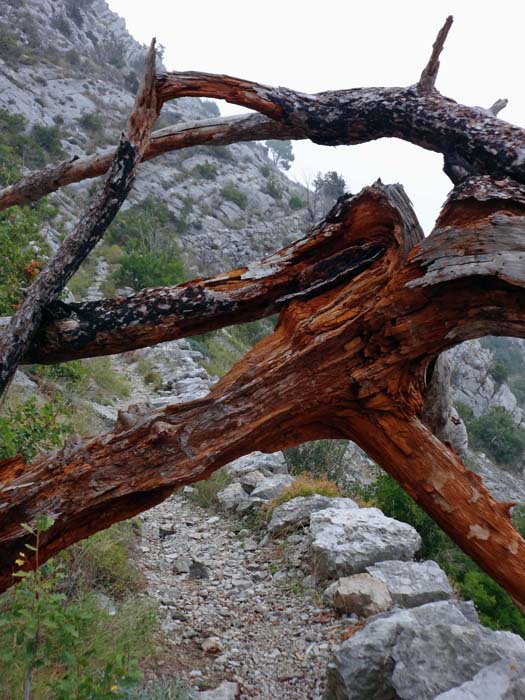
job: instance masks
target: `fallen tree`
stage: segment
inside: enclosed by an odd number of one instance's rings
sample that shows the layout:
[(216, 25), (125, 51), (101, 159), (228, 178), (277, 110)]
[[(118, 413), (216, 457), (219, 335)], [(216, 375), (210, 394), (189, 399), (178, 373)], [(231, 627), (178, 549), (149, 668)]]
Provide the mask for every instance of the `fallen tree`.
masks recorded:
[[(21, 526), (44, 512), (56, 521), (41, 538), (40, 561), (81, 538), (150, 507), (169, 496), (176, 487), (202, 479), (226, 463), (253, 450), (272, 451), (320, 438), (350, 438), (366, 450), (436, 521), (473, 558), (523, 606), (525, 599), (524, 542), (511, 523), (508, 503), (495, 503), (477, 475), (467, 471), (447, 439), (448, 416), (424, 404), (439, 376), (439, 353), (465, 340), (490, 334), (525, 337), (525, 199), (524, 130), (497, 119), (498, 103), (491, 112), (462, 106), (440, 95), (434, 87), (440, 53), (451, 22), (450, 18), (440, 33), (419, 83), (408, 88), (375, 88), (306, 95), (282, 88), (274, 89), (230, 77), (188, 73), (157, 74), (153, 101), (158, 104), (185, 95), (220, 97), (258, 110), (263, 116), (241, 117), (235, 125), (251, 120), (250, 138), (309, 138), (321, 143), (356, 143), (384, 136), (397, 136), (445, 154), (445, 168), (456, 184), (431, 235), (425, 239), (402, 187), (375, 184), (354, 197), (343, 197), (326, 218), (305, 238), (257, 264), (208, 279), (198, 279), (170, 289), (145, 290), (131, 297), (79, 304), (47, 303), (35, 334), (19, 354), (26, 361), (52, 362), (124, 351), (278, 313), (278, 326), (227, 374), (204, 399), (142, 413), (122, 412), (113, 430), (105, 435), (77, 440), (56, 453), (43, 455), (27, 466), (20, 456), (0, 463), (0, 590), (11, 585), (14, 560), (29, 536)], [(0, 193), (0, 204), (13, 201), (13, 192), (25, 192), (23, 202), (42, 195), (47, 170)], [(7, 336), (11, 322), (1, 327), (0, 344)]]

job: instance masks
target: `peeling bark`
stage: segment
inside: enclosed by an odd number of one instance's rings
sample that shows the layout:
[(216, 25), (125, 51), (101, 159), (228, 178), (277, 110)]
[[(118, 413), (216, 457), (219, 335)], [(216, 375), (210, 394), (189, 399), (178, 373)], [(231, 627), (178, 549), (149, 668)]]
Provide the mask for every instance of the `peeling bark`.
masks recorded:
[[(483, 181), (491, 214), (457, 223), (465, 214), (467, 188), (452, 199), (442, 216), (454, 223), (438, 229), (425, 240), (402, 188), (374, 185), (355, 197), (342, 199), (329, 218), (312, 236), (288, 251), (297, 266), (302, 259), (306, 270), (326, 270), (325, 259), (356, 260), (356, 250), (375, 251), (375, 255), (340, 278), (341, 266), (334, 268), (328, 285), (321, 283), (287, 294), (275, 332), (260, 343), (201, 400), (149, 412), (128, 422), (119, 419), (113, 432), (74, 443), (59, 452), (40, 457), (28, 467), (18, 457), (0, 464), (0, 588), (10, 586), (13, 561), (28, 537), (19, 523), (33, 520), (40, 513), (51, 514), (57, 522), (43, 537), (41, 554), (43, 558), (109, 524), (146, 509), (169, 495), (175, 487), (204, 478), (227, 462), (253, 450), (274, 451), (312, 439), (347, 437), (358, 443), (418, 501), (471, 557), (520, 602), (525, 603), (524, 541), (513, 528), (506, 505), (495, 502), (476, 476), (466, 471), (456, 455), (421, 424), (429, 366), (441, 352), (460, 340), (512, 327), (513, 334), (525, 336), (523, 281), (512, 275), (495, 277), (488, 263), (496, 239), (516, 246), (514, 236), (498, 238), (502, 210), (506, 212), (505, 231), (522, 225), (519, 201), (507, 199), (503, 187)], [(456, 264), (456, 254), (479, 233), (476, 253), (467, 265)], [(434, 275), (434, 268), (449, 259), (446, 283)]]

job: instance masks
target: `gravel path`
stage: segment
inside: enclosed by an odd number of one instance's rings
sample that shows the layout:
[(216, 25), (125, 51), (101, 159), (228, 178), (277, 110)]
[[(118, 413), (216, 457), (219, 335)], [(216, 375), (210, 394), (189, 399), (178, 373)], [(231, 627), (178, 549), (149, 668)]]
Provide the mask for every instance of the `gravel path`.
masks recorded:
[[(170, 672), (177, 672), (198, 687), (214, 687), (225, 679), (238, 682), (241, 698), (296, 700), (314, 700), (322, 698), (326, 665), (333, 644), (341, 643), (341, 634), (351, 625), (323, 606), (317, 593), (304, 586), (304, 573), (298, 565), (308, 568), (301, 556), (305, 543), (301, 536), (292, 536), (285, 542), (259, 546), (251, 530), (241, 529), (243, 524), (209, 510), (205, 510), (182, 495), (177, 495), (143, 515), (143, 535), (140, 566), (147, 579), (149, 592), (160, 600), (162, 624), (171, 644)], [(176, 573), (189, 568), (189, 573)]]

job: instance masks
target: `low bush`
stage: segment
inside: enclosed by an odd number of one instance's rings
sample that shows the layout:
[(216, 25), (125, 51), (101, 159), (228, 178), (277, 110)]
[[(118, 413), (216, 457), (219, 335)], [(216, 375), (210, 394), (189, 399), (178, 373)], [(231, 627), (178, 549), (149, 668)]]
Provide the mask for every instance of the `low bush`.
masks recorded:
[(28, 375), (36, 379), (43, 378), (60, 383), (71, 389), (75, 389), (81, 392), (86, 386), (88, 373), (84, 364), (79, 360), (75, 360), (70, 362), (51, 365), (30, 365), (26, 371)]
[(23, 50), (16, 36), (4, 25), (0, 24), (0, 56), (9, 66), (16, 66), (17, 63), (22, 55)]
[[(105, 700), (125, 697), (125, 690), (138, 684), (141, 677), (138, 667), (139, 659), (154, 652), (153, 637), (157, 624), (156, 605), (148, 599), (127, 598), (112, 609), (111, 601), (77, 583), (84, 578), (71, 571), (68, 551), (33, 571), (25, 571), (26, 550), (21, 553), (17, 562), (20, 569), (14, 573), (21, 581), (19, 585), (0, 596), (0, 700), (23, 696), (40, 700)], [(52, 526), (54, 520), (41, 515), (33, 526), (23, 525), (34, 536), (34, 544), (27, 545), (28, 549), (38, 552), (40, 535)], [(82, 561), (83, 571), (88, 571), (88, 560)]]
[(209, 161), (205, 161), (204, 163), (198, 163), (194, 169), (194, 172), (197, 176), (210, 181), (215, 180), (218, 174), (217, 168), (214, 164)]
[(273, 176), (268, 177), (263, 191), (274, 199), (274, 200), (279, 201), (282, 199), (284, 193), (284, 189), (280, 182)]
[(492, 378), (493, 378), (497, 385), (501, 384), (509, 378), (509, 372), (507, 368), (503, 363), (499, 362), (494, 362), (489, 371)]
[(104, 356), (88, 359), (83, 361), (88, 377), (91, 380), (90, 385), (86, 393), (92, 399), (99, 402), (107, 402), (114, 398), (123, 398), (130, 395), (131, 389), (129, 380), (123, 375), (114, 371), (109, 357)]
[(92, 112), (83, 112), (81, 116), (77, 120), (78, 124), (84, 129), (94, 136), (99, 136), (104, 133), (105, 126), (105, 122), (101, 113), (96, 111)]
[(216, 496), (219, 491), (229, 485), (230, 479), (224, 469), (219, 469), (212, 474), (208, 479), (197, 482), (191, 485), (193, 489), (190, 495), (190, 499), (197, 503), (204, 508), (208, 508), (216, 503)]
[(295, 210), (299, 210), (305, 208), (306, 204), (304, 200), (297, 194), (292, 194), (290, 198), (288, 203), (291, 209)]
[(121, 258), (120, 267), (115, 276), (115, 285), (122, 287), (130, 287), (136, 291), (141, 289), (154, 287), (173, 286), (178, 284), (184, 280), (184, 270), (182, 262), (168, 253), (138, 251), (125, 255)]
[(325, 476), (315, 476), (307, 472), (302, 472), (295, 480), (292, 485), (288, 487), (277, 497), (264, 506), (263, 511), (266, 519), (270, 520), (272, 514), (276, 507), (297, 497), (304, 497), (318, 494), (323, 496), (332, 497), (342, 496), (336, 483), (332, 481)]
[(11, 315), (16, 305), (20, 301), (23, 288), (29, 285), (41, 268), (49, 248), (42, 238), (39, 231), (42, 224), (46, 219), (44, 215), (44, 205), (37, 207), (15, 207), (0, 213), (0, 282), (0, 315)]
[(73, 430), (69, 420), (70, 414), (62, 403), (56, 399), (51, 403), (38, 404), (36, 398), (32, 397), (16, 406), (4, 410), (4, 414), (0, 416), (0, 459), (7, 458), (20, 454), (28, 461), (32, 460), (39, 449), (44, 450), (61, 447), (65, 439)]
[(477, 419), (471, 421), (469, 428), (469, 435), (473, 438), (474, 447), (485, 450), (495, 461), (502, 465), (516, 466), (522, 459), (525, 448), (525, 431), (516, 426), (509, 412), (500, 407), (494, 407)]
[(231, 184), (227, 184), (222, 188), (221, 193), (223, 198), (234, 203), (242, 209), (245, 210), (247, 206), (248, 200), (247, 195), (240, 191), (235, 185)]
[(337, 482), (343, 465), (344, 456), (349, 442), (345, 440), (319, 440), (301, 444), (296, 447), (285, 449), (283, 454), (289, 470), (291, 474), (300, 474), (304, 472), (312, 473), (316, 476), (326, 475), (331, 479)]

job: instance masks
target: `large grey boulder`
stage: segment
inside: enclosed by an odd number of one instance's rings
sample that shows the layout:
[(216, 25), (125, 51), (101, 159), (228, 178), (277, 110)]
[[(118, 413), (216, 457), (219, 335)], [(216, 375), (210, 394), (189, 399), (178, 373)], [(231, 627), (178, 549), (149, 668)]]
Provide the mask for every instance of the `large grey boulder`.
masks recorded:
[(268, 454), (260, 452), (255, 452), (237, 459), (225, 467), (228, 474), (232, 479), (243, 474), (257, 470), (266, 470), (274, 474), (288, 474), (287, 466), (281, 452)]
[(247, 494), (251, 494), (258, 484), (260, 484), (263, 480), (269, 476), (269, 472), (256, 470), (254, 471), (245, 473), (237, 479)]
[(358, 508), (357, 504), (349, 498), (340, 498), (323, 496), (318, 494), (309, 496), (297, 497), (286, 502), (274, 509), (268, 528), (271, 534), (276, 535), (294, 530), (309, 524), (311, 514), (318, 511), (332, 507), (346, 509), (353, 509)]
[(375, 562), (395, 559), (400, 560), (410, 560), (421, 545), (421, 538), (415, 529), (409, 525), (385, 516), (378, 508), (362, 508), (352, 509), (330, 508), (312, 513), (310, 520), (310, 529), (313, 537), (312, 548), (315, 575), (318, 579), (335, 578), (363, 572)]
[(251, 493), (252, 498), (267, 500), (271, 500), (279, 496), (284, 490), (292, 485), (294, 481), (294, 478), (286, 474), (276, 474), (263, 480), (255, 487)]
[(334, 582), (325, 590), (325, 594), (333, 607), (342, 612), (356, 615), (360, 617), (367, 617), (384, 612), (392, 607), (392, 599), (385, 584), (369, 574), (365, 573), (347, 577), (343, 577)]
[(509, 632), (493, 631), (478, 624), (457, 605), (449, 601), (439, 601), (408, 610), (401, 610), (373, 620), (337, 648), (328, 669), (326, 700), (433, 700), (437, 696), (470, 680), (485, 667), (499, 661), (517, 664), (525, 664), (525, 640)]
[(216, 498), (219, 504), (223, 509), (235, 511), (249, 503), (250, 498), (240, 483), (236, 482), (230, 484), (216, 494)]
[(416, 562), (394, 561), (383, 561), (367, 568), (367, 572), (385, 584), (391, 596), (393, 603), (399, 606), (407, 608), (415, 607), (423, 604), (439, 600), (445, 600), (451, 597), (453, 592), (445, 572), (433, 561)]
[(475, 675), (473, 679), (453, 689), (439, 695), (433, 700), (523, 700), (525, 696), (525, 663), (517, 664), (506, 661), (500, 661), (485, 668)]

